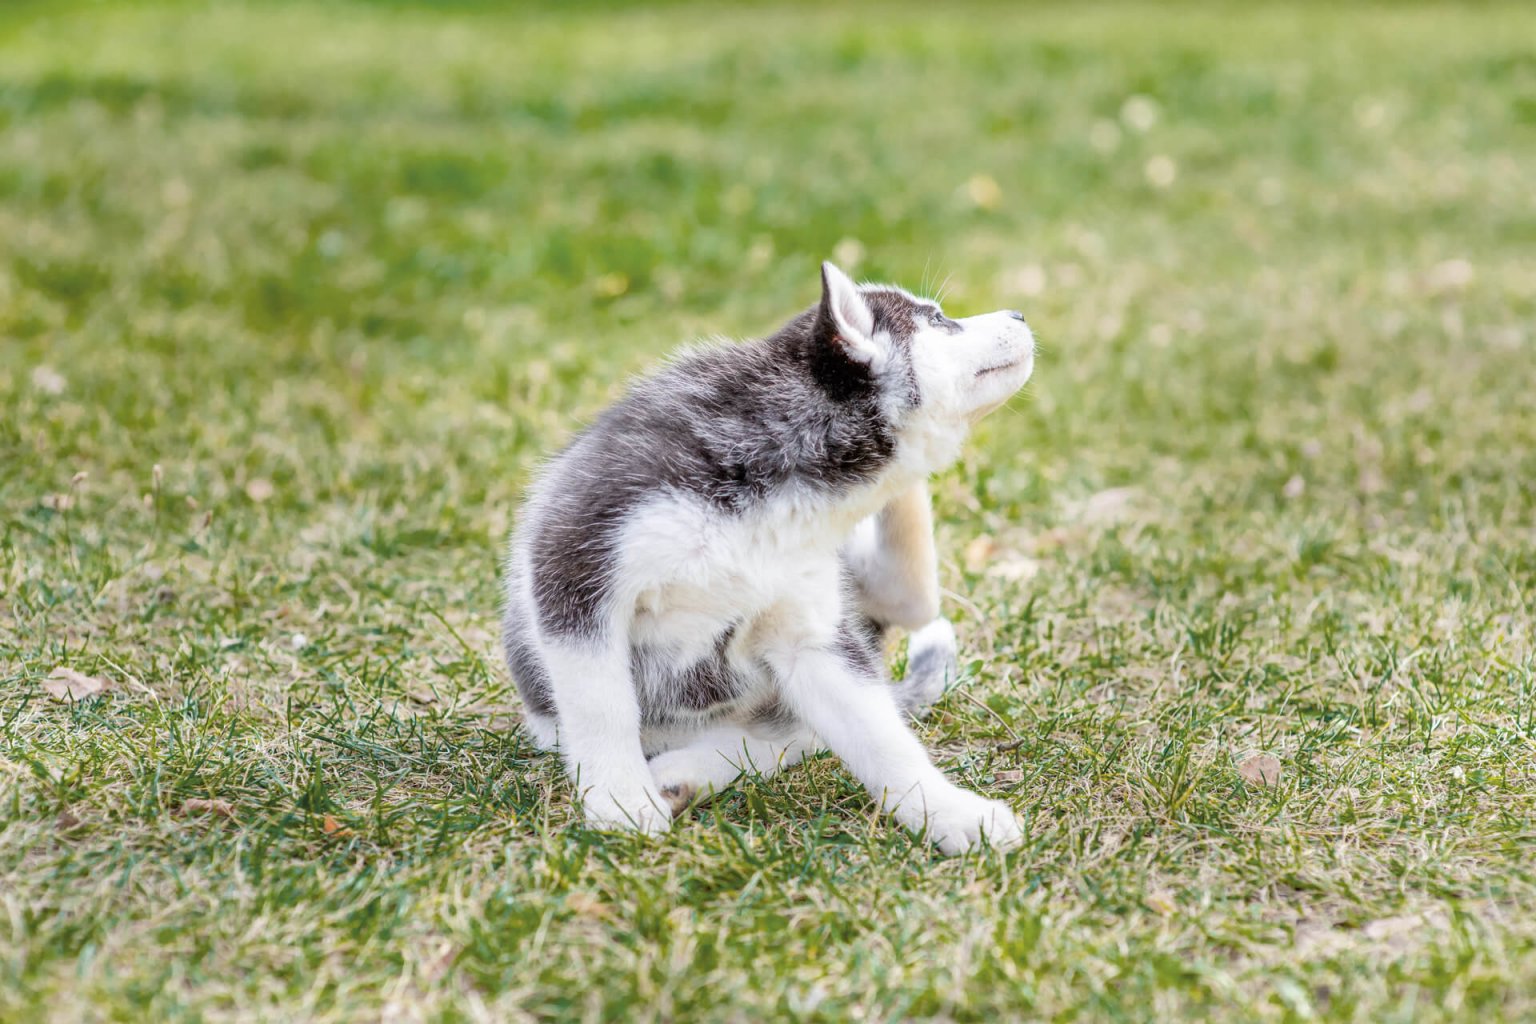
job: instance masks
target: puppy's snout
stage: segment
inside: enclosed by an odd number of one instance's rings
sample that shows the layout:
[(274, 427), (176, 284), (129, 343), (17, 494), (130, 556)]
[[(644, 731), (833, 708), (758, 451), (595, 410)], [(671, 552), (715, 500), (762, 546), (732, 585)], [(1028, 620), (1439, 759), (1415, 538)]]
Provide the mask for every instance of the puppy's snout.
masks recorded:
[(1023, 322), (1025, 319), (1024, 315), (1019, 310), (1004, 310), (1005, 314), (1010, 318), (1017, 321)]

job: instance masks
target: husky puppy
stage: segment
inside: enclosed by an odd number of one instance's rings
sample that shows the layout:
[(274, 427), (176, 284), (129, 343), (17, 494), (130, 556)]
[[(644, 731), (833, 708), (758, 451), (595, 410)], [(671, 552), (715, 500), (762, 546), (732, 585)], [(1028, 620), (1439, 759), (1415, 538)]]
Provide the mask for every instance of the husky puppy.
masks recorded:
[[(1032, 372), (1034, 341), (1021, 313), (1009, 310), (954, 320), (936, 304), (891, 286), (857, 285), (831, 263), (821, 265), (821, 300), (765, 340), (695, 349), (635, 386), (548, 465), (522, 509), (506, 566), (503, 647), (536, 743), (560, 750), (592, 826), (660, 833), (694, 798), (725, 788), (746, 770), (772, 774), (825, 745), (896, 820), (949, 853), (1018, 843), (1022, 828), (1009, 806), (957, 787), (935, 767), (905, 719), (935, 700), (955, 671), (954, 633), (940, 617), (927, 477), (955, 460), (971, 425), (1015, 394)], [(891, 626), (912, 629), (907, 678), (893, 686), (885, 675), (883, 635)]]

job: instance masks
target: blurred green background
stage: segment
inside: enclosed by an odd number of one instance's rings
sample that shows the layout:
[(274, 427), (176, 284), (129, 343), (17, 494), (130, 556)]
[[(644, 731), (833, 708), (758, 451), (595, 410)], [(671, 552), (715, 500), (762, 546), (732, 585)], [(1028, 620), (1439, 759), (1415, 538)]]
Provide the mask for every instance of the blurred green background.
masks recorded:
[[(1535, 1014), (1535, 592), (1536, 10), (1526, 4), (509, 5), (21, 2), (0, 7), (0, 1012), (5, 1019), (1426, 1019)], [(524, 743), (494, 641), (499, 550), (529, 472), (624, 385), (683, 341), (764, 334), (817, 297), (817, 261), (831, 256), (857, 276), (944, 294), (951, 314), (1022, 308), (1043, 344), (1034, 382), (935, 486), (948, 609), (960, 625), (972, 679), (921, 730), (949, 772), (1021, 809), (1031, 842), (1011, 857), (942, 862), (869, 811), (867, 798), (829, 757), (730, 794), (653, 844), (578, 830), (559, 766)], [(70, 701), (59, 667), (99, 680), (101, 693)]]

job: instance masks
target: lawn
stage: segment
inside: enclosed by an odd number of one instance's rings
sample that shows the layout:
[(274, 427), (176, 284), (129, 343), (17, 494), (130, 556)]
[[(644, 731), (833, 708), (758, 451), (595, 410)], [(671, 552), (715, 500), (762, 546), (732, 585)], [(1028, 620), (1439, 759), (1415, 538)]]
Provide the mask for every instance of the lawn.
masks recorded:
[[(0, 1021), (74, 1020), (1520, 1020), (1536, 1010), (1536, 12), (1531, 5), (660, 7), (648, 11), (376, 4), (26, 3), (0, 9)], [(943, 859), (873, 812), (863, 791), (829, 756), (736, 790), (654, 842), (584, 831), (557, 761), (529, 745), (496, 644), (498, 559), (519, 496), (538, 460), (669, 349), (701, 335), (762, 335), (817, 296), (817, 261), (832, 254), (858, 276), (944, 292), (951, 314), (1020, 307), (1043, 343), (1034, 381), (935, 485), (945, 588), (970, 677), (920, 729), (951, 774), (1020, 810), (1029, 838), (1017, 852)]]

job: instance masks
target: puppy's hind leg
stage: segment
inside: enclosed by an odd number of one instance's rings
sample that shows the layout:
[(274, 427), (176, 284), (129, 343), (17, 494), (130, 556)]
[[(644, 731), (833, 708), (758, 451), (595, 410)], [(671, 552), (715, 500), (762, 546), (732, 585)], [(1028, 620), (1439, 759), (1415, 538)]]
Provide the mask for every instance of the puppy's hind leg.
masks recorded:
[(891, 500), (879, 513), (859, 523), (843, 550), (845, 563), (853, 576), (859, 610), (878, 625), (919, 629), (939, 615), (939, 588), (930, 499), (926, 483), (917, 483)]
[(785, 728), (770, 730), (773, 735), (761, 735), (749, 725), (725, 724), (706, 730), (684, 746), (658, 754), (649, 765), (655, 783), (660, 793), (670, 804), (675, 816), (696, 799), (722, 792), (743, 775), (752, 772), (765, 777), (797, 763), (816, 748), (815, 738), (808, 730), (796, 723)]
[(881, 626), (897, 625), (912, 630), (907, 647), (907, 672), (896, 688), (898, 702), (910, 715), (921, 716), (959, 678), (957, 644), (953, 626), (939, 615), (939, 590), (930, 498), (926, 484), (917, 484), (897, 496), (881, 512), (859, 524), (843, 553), (854, 578), (859, 613)]
[(949, 620), (939, 617), (911, 633), (908, 639), (906, 673), (896, 686), (897, 701), (910, 715), (921, 718), (959, 678), (958, 647), (954, 629)]

